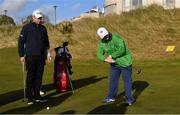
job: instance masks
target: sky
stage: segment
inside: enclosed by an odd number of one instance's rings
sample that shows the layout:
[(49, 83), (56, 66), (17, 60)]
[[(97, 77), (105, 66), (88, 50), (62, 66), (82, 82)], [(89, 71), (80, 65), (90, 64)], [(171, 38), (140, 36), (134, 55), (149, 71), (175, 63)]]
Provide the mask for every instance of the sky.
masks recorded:
[(7, 15), (12, 17), (15, 21), (17, 23), (18, 23), (24, 18), (30, 15), (31, 15), (34, 10), (38, 10), (42, 11), (42, 13), (48, 16), (52, 24), (54, 24), (55, 22), (55, 11), (54, 6), (57, 6), (56, 11), (56, 23), (60, 22), (66, 20), (70, 20), (71, 18), (80, 16), (80, 14), (89, 11), (93, 6), (97, 5), (100, 10), (102, 10), (104, 2), (104, 0), (0, 0), (0, 15), (4, 14), (4, 10), (7, 10)]

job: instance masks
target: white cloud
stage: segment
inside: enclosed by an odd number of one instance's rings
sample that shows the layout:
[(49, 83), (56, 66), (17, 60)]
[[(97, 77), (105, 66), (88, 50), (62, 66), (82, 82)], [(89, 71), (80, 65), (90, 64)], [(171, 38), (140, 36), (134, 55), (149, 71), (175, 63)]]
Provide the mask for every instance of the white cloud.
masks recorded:
[(41, 6), (38, 10), (40, 10), (43, 14), (48, 15), (54, 15), (54, 9), (53, 5), (45, 5)]
[(16, 12), (20, 10), (25, 7), (26, 4), (30, 2), (34, 2), (38, 0), (4, 0), (0, 6), (0, 10), (1, 12), (5, 10), (8, 10), (8, 12)]
[(72, 8), (74, 10), (79, 9), (81, 5), (80, 3), (77, 3), (73, 5)]
[[(54, 17), (55, 19), (54, 15), (55, 17), (55, 12), (54, 5), (43, 5), (38, 9), (36, 10), (39, 10), (45, 15), (49, 17), (49, 18), (52, 22), (53, 24), (54, 22)], [(56, 10), (56, 16), (58, 14)], [(57, 6), (57, 8), (58, 8), (58, 7)]]

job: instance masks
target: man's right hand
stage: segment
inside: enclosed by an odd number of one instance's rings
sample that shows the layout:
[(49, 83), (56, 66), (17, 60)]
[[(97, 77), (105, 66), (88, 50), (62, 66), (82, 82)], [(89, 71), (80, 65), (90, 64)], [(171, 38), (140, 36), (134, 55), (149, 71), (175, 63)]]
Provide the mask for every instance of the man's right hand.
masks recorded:
[(115, 63), (115, 60), (108, 58), (107, 57), (104, 61), (107, 63)]
[(51, 54), (49, 50), (48, 49), (47, 58), (49, 64), (51, 61)]
[(107, 59), (111, 60), (112, 58), (112, 56), (110, 55), (105, 59)]
[(23, 63), (24, 63), (25, 59), (24, 57), (20, 57), (20, 62)]
[(50, 57), (52, 56), (48, 56), (47, 60), (48, 58), (48, 63), (50, 63), (52, 58)]

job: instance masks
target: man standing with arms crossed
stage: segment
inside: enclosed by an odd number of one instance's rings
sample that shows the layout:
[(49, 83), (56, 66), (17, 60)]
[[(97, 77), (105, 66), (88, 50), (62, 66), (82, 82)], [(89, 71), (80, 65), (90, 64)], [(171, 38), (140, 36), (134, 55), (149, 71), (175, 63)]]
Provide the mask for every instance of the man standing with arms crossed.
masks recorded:
[[(28, 104), (32, 104), (35, 102), (44, 102), (47, 100), (42, 99), (40, 95), (40, 90), (42, 82), (42, 78), (44, 69), (45, 61), (47, 57), (47, 53), (50, 46), (49, 45), (48, 35), (45, 26), (42, 25), (42, 18), (43, 16), (41, 12), (37, 10), (32, 13), (32, 23), (30, 23), (24, 26), (23, 27), (19, 36), (18, 45), (18, 51), (21, 63), (26, 63), (27, 74), (26, 85), (26, 95), (28, 100)], [(48, 61), (50, 61), (50, 57), (48, 57)]]
[(128, 105), (132, 105), (132, 104), (135, 100), (133, 97), (131, 92), (132, 88), (132, 55), (130, 51), (122, 38), (118, 35), (112, 34), (105, 29), (107, 28), (101, 27), (97, 30), (98, 37), (99, 36), (101, 39), (98, 44), (98, 48), (97, 55), (98, 59), (105, 62), (110, 64), (110, 72), (109, 91), (108, 96), (102, 101), (106, 103), (113, 102), (114, 102), (117, 95), (119, 83), (119, 78), (121, 74), (123, 78), (125, 91), (126, 99), (126, 100), (125, 104)]

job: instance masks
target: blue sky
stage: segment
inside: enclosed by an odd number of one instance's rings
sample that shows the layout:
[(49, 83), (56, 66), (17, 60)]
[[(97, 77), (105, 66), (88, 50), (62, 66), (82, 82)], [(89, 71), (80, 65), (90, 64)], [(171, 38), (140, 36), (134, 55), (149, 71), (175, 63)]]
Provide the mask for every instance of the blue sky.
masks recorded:
[(97, 5), (100, 10), (102, 9), (104, 2), (104, 0), (0, 0), (0, 14), (3, 14), (5, 9), (6, 10), (8, 11), (7, 14), (8, 15), (14, 18), (16, 22), (17, 22), (23, 18), (31, 14), (34, 10), (39, 9), (46, 15), (49, 16), (50, 19), (53, 24), (54, 22), (54, 7), (52, 6), (56, 5), (57, 6), (56, 13), (57, 19), (56, 17), (57, 22), (70, 19), (73, 17), (79, 16), (81, 13), (89, 11), (93, 6)]

